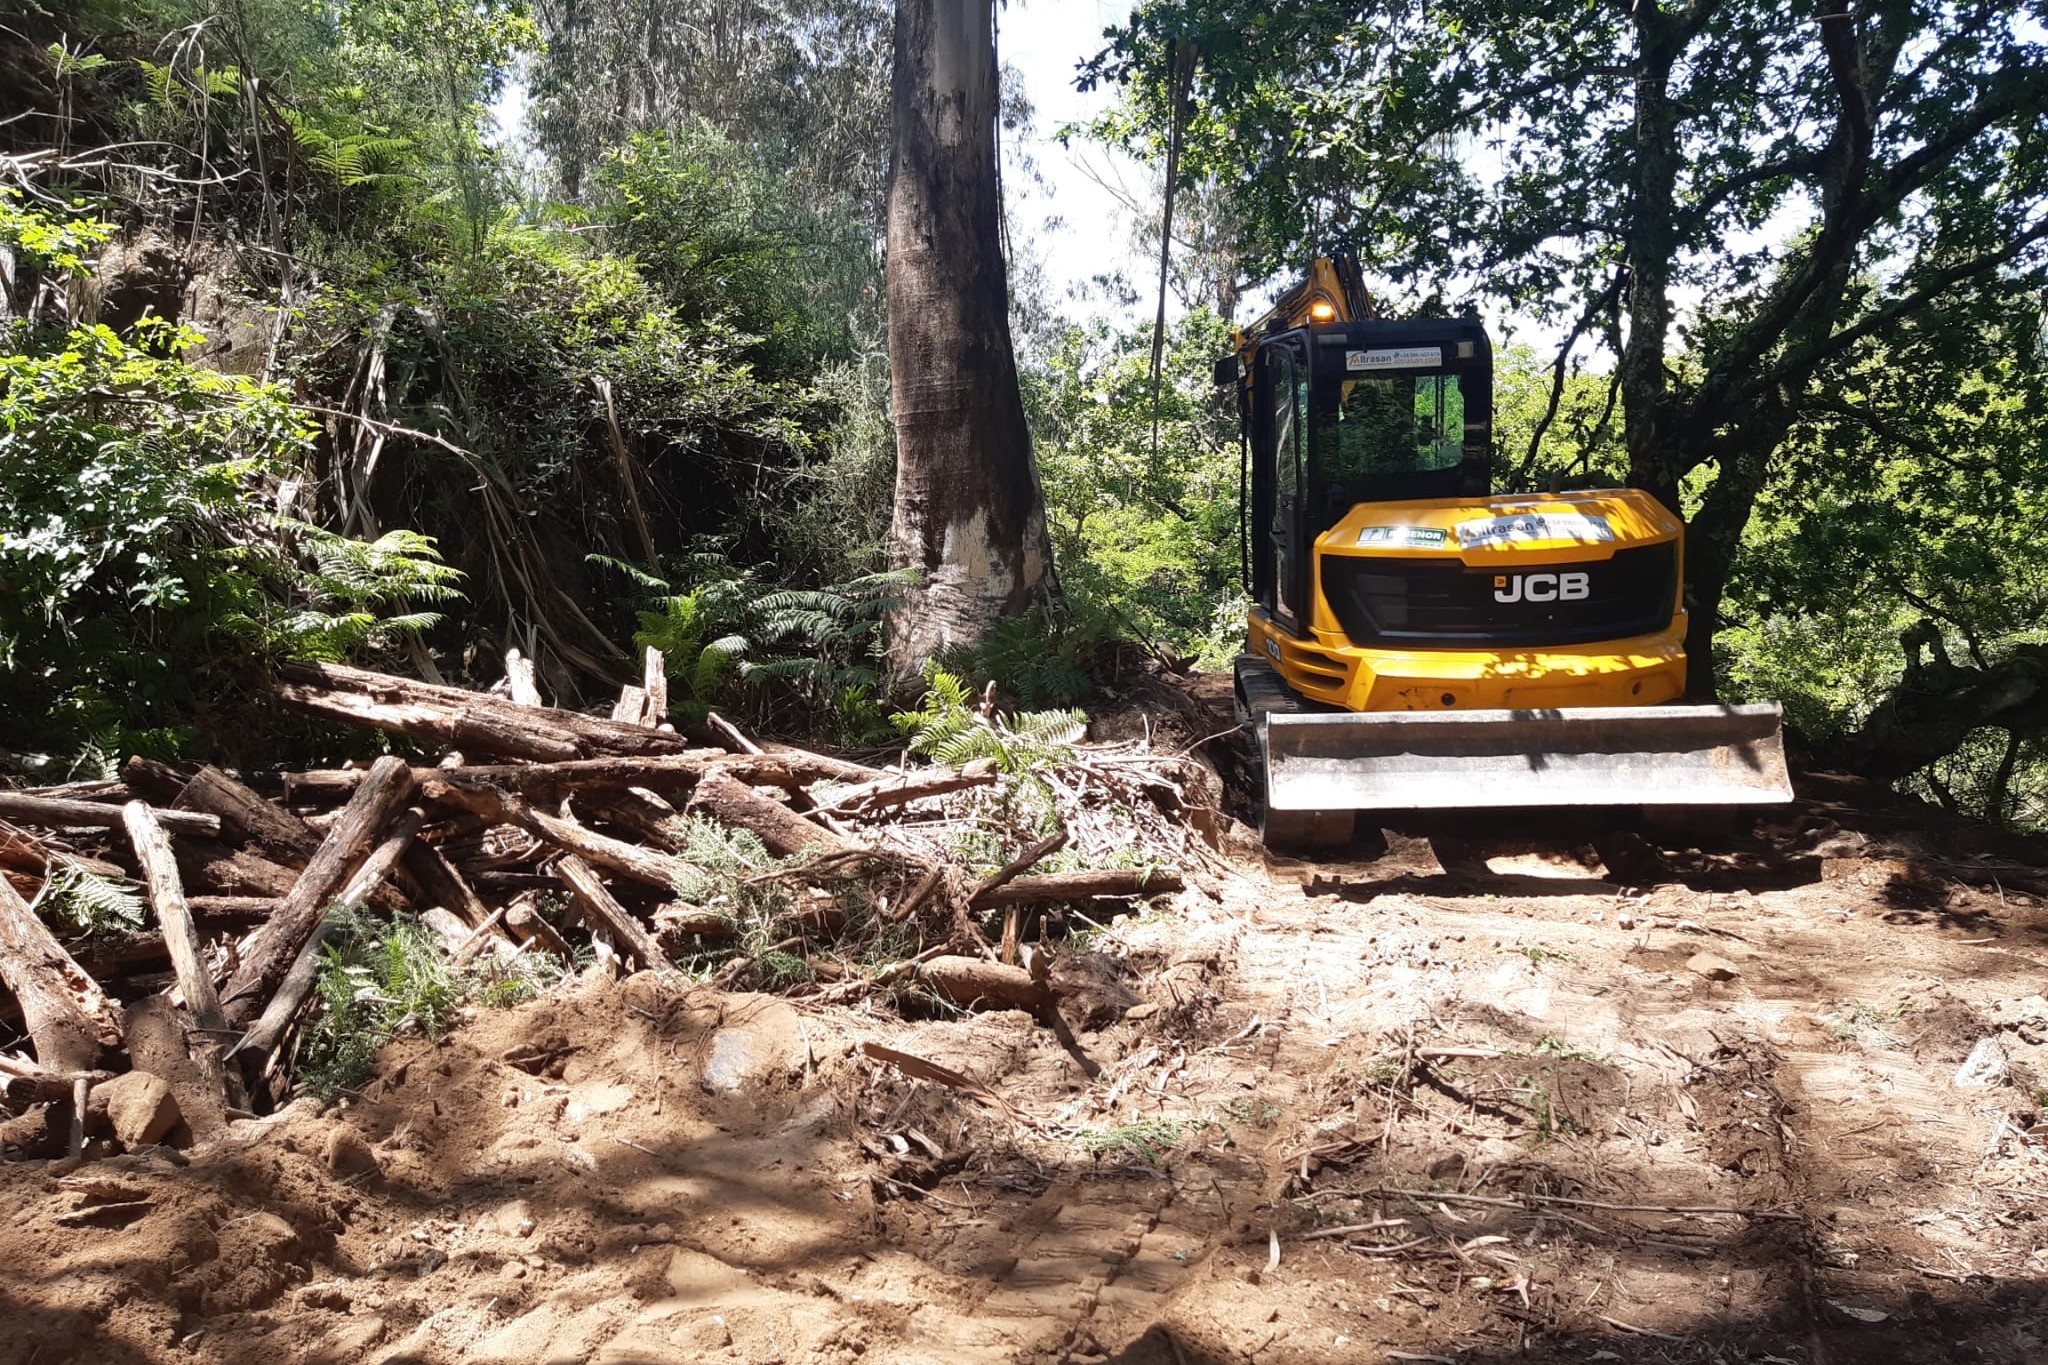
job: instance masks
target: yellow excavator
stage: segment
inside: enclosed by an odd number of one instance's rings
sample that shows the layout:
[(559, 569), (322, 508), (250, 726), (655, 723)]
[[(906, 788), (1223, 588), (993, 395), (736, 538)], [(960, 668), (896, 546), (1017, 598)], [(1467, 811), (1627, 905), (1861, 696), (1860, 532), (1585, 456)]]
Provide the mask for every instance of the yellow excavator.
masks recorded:
[(1241, 547), (1250, 594), (1246, 651), (1235, 667), (1239, 719), (1252, 730), (1263, 780), (1261, 834), (1271, 848), (1311, 849), (1349, 840), (1357, 811), (1553, 806), (1732, 805), (1790, 800), (1778, 705), (1672, 705), (1686, 687), (1682, 523), (1645, 491), (1626, 489), (1492, 496), (1492, 357), (1488, 335), (1476, 319), (1380, 319), (1352, 260), (1321, 258), (1262, 320), (1236, 333), (1216, 380), (1235, 389), (1242, 427)]

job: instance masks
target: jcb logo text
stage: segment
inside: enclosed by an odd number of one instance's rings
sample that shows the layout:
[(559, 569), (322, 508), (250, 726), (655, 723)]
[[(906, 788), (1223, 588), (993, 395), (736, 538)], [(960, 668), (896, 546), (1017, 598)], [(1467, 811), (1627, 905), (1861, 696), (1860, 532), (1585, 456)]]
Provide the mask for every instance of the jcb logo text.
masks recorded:
[(1589, 573), (1584, 572), (1534, 573), (1496, 576), (1494, 597), (1500, 603), (1570, 601), (1586, 599), (1590, 593)]

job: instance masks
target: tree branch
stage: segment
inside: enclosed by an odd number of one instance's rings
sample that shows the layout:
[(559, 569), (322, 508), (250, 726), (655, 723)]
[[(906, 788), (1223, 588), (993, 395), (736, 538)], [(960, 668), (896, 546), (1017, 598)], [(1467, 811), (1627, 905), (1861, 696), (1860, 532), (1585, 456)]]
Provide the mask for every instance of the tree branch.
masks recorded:
[(1524, 484), (1531, 473), (1543, 440), (1558, 413), (1565, 387), (1567, 366), (1570, 355), (1579, 340), (1605, 310), (1613, 306), (1627, 278), (1626, 268), (1618, 268), (1606, 287), (1586, 305), (1560, 347), (1552, 369), (1552, 383), (1546, 410), (1533, 429), (1525, 456), (1515, 475), (1518, 484)]
[(1937, 272), (1932, 282), (1884, 307), (1867, 314), (1859, 321), (1787, 354), (1779, 363), (1760, 372), (1752, 383), (1730, 391), (1728, 398), (1733, 404), (1769, 387), (1801, 385), (1818, 364), (1875, 332), (1887, 329), (1902, 318), (1924, 308), (1959, 284), (1991, 272), (2019, 257), (2029, 247), (2048, 238), (2048, 218), (2044, 218), (2001, 248)]

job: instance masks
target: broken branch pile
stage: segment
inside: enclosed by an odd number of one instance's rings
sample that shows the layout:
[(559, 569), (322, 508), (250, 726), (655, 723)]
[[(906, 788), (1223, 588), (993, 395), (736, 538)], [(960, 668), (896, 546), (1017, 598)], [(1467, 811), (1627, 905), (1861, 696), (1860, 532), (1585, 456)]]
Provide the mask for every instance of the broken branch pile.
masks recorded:
[[(284, 707), (409, 741), (419, 756), (314, 772), (236, 774), (210, 765), (191, 772), (133, 757), (117, 779), (0, 793), (0, 1023), (26, 1037), (32, 1055), (0, 1051), (7, 1109), (0, 1142), (17, 1150), (84, 1149), (78, 1110), (107, 1111), (86, 1096), (128, 1066), (123, 1004), (170, 993), (186, 1025), (189, 1088), (120, 1139), (275, 1106), (291, 1091), (327, 973), (341, 969), (348, 937), (416, 920), (445, 948), (442, 970), (465, 981), (545, 983), (574, 971), (634, 968), (838, 1004), (895, 998), (931, 1009), (1019, 1008), (1059, 1026), (1048, 964), (1068, 921), (1094, 923), (1142, 898), (1182, 890), (1181, 863), (1215, 856), (1190, 835), (1186, 810), (1214, 804), (1187, 790), (1196, 765), (1129, 745), (1072, 745), (1019, 771), (982, 759), (955, 767), (877, 767), (750, 739), (721, 718), (694, 740), (659, 722), (660, 657), (649, 651), (647, 679), (607, 718), (540, 706), (525, 687), (513, 699), (328, 664), (287, 665), (274, 695)], [(89, 912), (97, 905), (138, 911), (125, 928)]]

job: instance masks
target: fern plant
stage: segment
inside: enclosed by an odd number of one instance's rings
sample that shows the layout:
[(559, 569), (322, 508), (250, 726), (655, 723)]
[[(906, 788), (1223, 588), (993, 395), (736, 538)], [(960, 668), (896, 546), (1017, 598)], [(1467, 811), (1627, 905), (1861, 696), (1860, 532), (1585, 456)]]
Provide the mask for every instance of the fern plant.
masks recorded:
[(272, 655), (340, 662), (365, 650), (383, 648), (430, 630), (442, 620), (441, 613), (415, 609), (418, 603), (443, 604), (459, 600), (461, 572), (445, 563), (432, 539), (411, 530), (395, 529), (370, 542), (358, 541), (303, 522), (273, 518), (274, 534), (295, 543), (297, 553), (272, 564), (294, 606), (280, 611), (269, 598), (250, 603), (254, 610), (233, 611), (222, 618), (222, 628)]
[(43, 913), (83, 935), (142, 928), (147, 918), (143, 898), (128, 886), (85, 870), (74, 864), (59, 862), (52, 868), (36, 906)]
[(636, 648), (655, 648), (663, 657), (669, 682), (671, 714), (686, 719), (700, 719), (711, 710), (734, 675), (751, 644), (744, 635), (727, 632), (708, 639), (720, 626), (704, 591), (675, 594), (662, 599), (657, 610), (636, 612), (639, 628), (633, 637)]
[(1079, 708), (1012, 713), (982, 712), (965, 682), (958, 676), (934, 666), (927, 671), (927, 690), (917, 708), (896, 713), (891, 722), (909, 737), (908, 750), (952, 767), (978, 760), (987, 760), (1000, 772), (1016, 774), (1036, 773), (1072, 760), (1074, 744), (1085, 736), (1089, 719)]
[(685, 575), (695, 586), (675, 592), (667, 580), (613, 558), (592, 555), (589, 561), (614, 569), (654, 594), (647, 608), (636, 612), (635, 646), (660, 651), (668, 674), (672, 713), (682, 720), (700, 719), (712, 707), (737, 698), (751, 704), (758, 720), (778, 711), (795, 711), (807, 726), (857, 741), (872, 737), (884, 724), (874, 696), (882, 680), (875, 658), (882, 621), (911, 576), (909, 570), (873, 574), (821, 588), (772, 588), (715, 552), (696, 551), (684, 558)]

